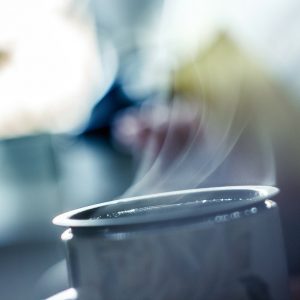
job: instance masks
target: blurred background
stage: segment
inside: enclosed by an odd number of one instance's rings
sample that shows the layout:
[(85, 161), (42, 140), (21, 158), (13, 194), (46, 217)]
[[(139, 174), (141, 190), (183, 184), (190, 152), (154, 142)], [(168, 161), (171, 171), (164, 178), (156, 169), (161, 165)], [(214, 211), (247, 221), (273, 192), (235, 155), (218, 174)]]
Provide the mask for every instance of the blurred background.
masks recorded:
[(68, 287), (63, 244), (59, 241), (62, 230), (51, 224), (52, 217), (62, 212), (122, 196), (209, 186), (259, 184), (277, 185), (282, 191), (275, 199), (279, 204), (286, 249), (291, 288), (295, 299), (300, 290), (300, 159), (300, 44), (298, 37), (300, 30), (299, 1), (293, 0), (235, 1), (171, 0), (54, 0), (49, 2), (33, 0), (0, 0), (0, 294), (2, 299), (43, 299)]

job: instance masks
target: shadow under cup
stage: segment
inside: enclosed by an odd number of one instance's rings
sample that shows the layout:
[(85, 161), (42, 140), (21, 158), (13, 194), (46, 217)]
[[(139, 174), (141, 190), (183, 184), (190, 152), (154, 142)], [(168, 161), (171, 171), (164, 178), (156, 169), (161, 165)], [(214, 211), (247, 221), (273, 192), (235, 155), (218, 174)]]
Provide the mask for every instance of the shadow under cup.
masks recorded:
[(121, 299), (125, 300), (168, 299), (176, 300), (189, 299), (217, 300), (221, 299), (242, 300), (247, 299), (260, 300), (280, 300), (289, 299), (286, 264), (277, 205), (269, 199), (278, 192), (277, 188), (262, 186), (239, 186), (190, 190), (129, 198), (103, 203), (63, 214), (54, 219), (55, 224), (70, 227), (62, 234), (62, 239), (66, 243), (70, 282), (72, 289), (54, 299), (99, 299), (112, 300)]

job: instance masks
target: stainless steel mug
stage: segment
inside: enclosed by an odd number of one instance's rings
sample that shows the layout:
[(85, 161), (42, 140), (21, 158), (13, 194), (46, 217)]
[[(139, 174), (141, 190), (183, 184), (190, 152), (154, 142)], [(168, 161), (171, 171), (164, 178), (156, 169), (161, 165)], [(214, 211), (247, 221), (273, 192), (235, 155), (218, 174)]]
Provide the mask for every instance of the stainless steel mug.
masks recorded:
[(262, 186), (237, 186), (187, 190), (128, 198), (103, 203), (69, 212), (54, 218), (54, 224), (70, 227), (62, 234), (62, 239), (66, 243), (71, 289), (49, 299), (61, 299), (150, 300), (181, 300), (185, 299), (210, 300), (228, 299), (233, 300), (284, 300), (289, 298), (286, 263), (277, 205), (270, 198), (278, 192), (277, 188)]

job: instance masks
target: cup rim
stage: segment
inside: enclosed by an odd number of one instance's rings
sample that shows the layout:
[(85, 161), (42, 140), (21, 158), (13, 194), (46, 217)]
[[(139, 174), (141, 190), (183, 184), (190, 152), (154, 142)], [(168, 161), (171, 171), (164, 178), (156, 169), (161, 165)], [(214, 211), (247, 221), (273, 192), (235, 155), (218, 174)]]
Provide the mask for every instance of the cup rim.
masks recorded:
[[(198, 217), (206, 217), (219, 214), (237, 211), (246, 207), (255, 205), (275, 195), (279, 192), (278, 188), (271, 186), (236, 186), (216, 187), (192, 189), (158, 193), (132, 197), (122, 198), (110, 201), (103, 202), (70, 211), (59, 215), (54, 218), (52, 222), (56, 225), (65, 227), (78, 228), (82, 227), (85, 228), (89, 227), (94, 228), (102, 228), (154, 223), (166, 221), (172, 221), (182, 219)], [(240, 193), (248, 192), (254, 194), (249, 198), (239, 198), (233, 201), (223, 201), (227, 203), (207, 206), (203, 210), (201, 206), (196, 209), (189, 207), (182, 207), (176, 210), (171, 213), (167, 211), (164, 213), (155, 214), (151, 213), (143, 215), (122, 216), (115, 218), (98, 218), (100, 217), (91, 218), (92, 214), (97, 210), (102, 209), (109, 208), (113, 206), (140, 203), (153, 199), (166, 199), (172, 197), (197, 196), (204, 198), (200, 201), (196, 200), (193, 203), (204, 201), (210, 195), (214, 193)], [(230, 199), (220, 199), (223, 200), (232, 200)], [(207, 195), (207, 197), (202, 197)]]

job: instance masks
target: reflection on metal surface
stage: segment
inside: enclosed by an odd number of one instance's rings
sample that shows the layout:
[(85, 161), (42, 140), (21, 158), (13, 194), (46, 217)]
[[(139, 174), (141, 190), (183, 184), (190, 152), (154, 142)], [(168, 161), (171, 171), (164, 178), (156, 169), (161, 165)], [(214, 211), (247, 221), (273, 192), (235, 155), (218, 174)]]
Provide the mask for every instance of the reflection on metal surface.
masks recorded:
[[(245, 215), (255, 213), (255, 208), (247, 207), (255, 204), (268, 197), (270, 197), (278, 193), (278, 188), (267, 186), (231, 186), (223, 187), (196, 189), (168, 192), (128, 198), (124, 198), (95, 205), (65, 213), (55, 218), (53, 222), (58, 225), (75, 227), (80, 226), (87, 227), (96, 226), (119, 225), (144, 223), (175, 218), (182, 218), (186, 216), (208, 216), (211, 214), (218, 214), (218, 212), (229, 212), (233, 213), (237, 208), (246, 207)], [(131, 217), (130, 219), (126, 215)]]
[(77, 291), (73, 288), (71, 288), (67, 290), (53, 296), (47, 299), (48, 300), (76, 300), (77, 298)]

